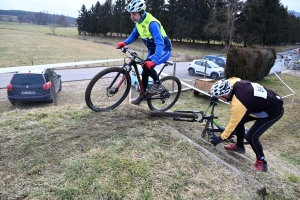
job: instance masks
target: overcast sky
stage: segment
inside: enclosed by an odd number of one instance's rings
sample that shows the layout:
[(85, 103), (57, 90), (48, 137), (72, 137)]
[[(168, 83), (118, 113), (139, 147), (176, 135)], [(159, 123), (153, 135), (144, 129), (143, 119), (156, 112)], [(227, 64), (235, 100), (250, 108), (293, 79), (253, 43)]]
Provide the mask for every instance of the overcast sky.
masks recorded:
[[(84, 3), (87, 9), (90, 9), (92, 4), (95, 5), (97, 1), (98, 0), (0, 0), (0, 9), (3, 10), (19, 10), (30, 11), (35, 12), (46, 11), (50, 14), (56, 14), (60, 15), (60, 14), (76, 18), (78, 17), (78, 12)], [(288, 6), (288, 10), (294, 10), (300, 13), (300, 5), (299, 0), (283, 0), (279, 1), (285, 6)], [(99, 0), (100, 4), (104, 3), (106, 1), (104, 0)]]

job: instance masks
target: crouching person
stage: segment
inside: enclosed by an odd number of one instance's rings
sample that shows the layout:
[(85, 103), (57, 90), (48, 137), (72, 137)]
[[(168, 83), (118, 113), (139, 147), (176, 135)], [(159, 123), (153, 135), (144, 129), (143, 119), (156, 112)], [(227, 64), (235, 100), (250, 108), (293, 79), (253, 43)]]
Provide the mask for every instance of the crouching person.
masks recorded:
[[(230, 137), (231, 133), (236, 132), (237, 142), (233, 144), (228, 144), (223, 147), (227, 150), (245, 154), (244, 139), (250, 144), (256, 156), (256, 161), (253, 167), (259, 171), (267, 171), (268, 167), (263, 150), (263, 147), (259, 139), (261, 135), (282, 117), (284, 113), (283, 102), (282, 98), (277, 94), (271, 90), (265, 88), (259, 84), (234, 77), (226, 80), (220, 80), (214, 83), (211, 88), (211, 95), (217, 97), (221, 97), (230, 103), (230, 110), (231, 116), (229, 122), (221, 136), (212, 138), (210, 142), (215, 146)], [(244, 124), (250, 121), (255, 121), (253, 125), (245, 135), (245, 128)]]

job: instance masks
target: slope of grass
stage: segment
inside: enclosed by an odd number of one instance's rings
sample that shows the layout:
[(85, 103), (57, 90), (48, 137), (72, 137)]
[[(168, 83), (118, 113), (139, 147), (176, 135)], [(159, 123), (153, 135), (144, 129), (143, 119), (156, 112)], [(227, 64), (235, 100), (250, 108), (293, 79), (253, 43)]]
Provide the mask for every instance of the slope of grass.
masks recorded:
[[(129, 104), (125, 104), (110, 112), (98, 113), (92, 112), (83, 103), (71, 104), (46, 108), (18, 109), (1, 114), (0, 126), (2, 127), (0, 138), (1, 157), (0, 194), (1, 199), (17, 198), (38, 199), (178, 199), (260, 199), (260, 194), (256, 192), (256, 186), (195, 149), (184, 140), (174, 133), (170, 126), (182, 133), (213, 153), (217, 153), (215, 149), (200, 138), (200, 134), (203, 127), (201, 123), (175, 122), (169, 118), (152, 117), (145, 103), (138, 107)], [(238, 169), (259, 181), (267, 187), (267, 199), (299, 199), (299, 162), (297, 154), (300, 150), (299, 139), (298, 135), (292, 133), (293, 128), (290, 123), (295, 123), (295, 116), (299, 114), (298, 103), (295, 103), (293, 109), (286, 106), (286, 113), (282, 120), (264, 134), (262, 138), (270, 168), (267, 173), (257, 173), (250, 168), (251, 164), (255, 160), (251, 149), (247, 146), (246, 159), (230, 155), (241, 161), (237, 163), (227, 161)], [(179, 101), (173, 109), (187, 110), (206, 110), (208, 103), (208, 98), (203, 96), (194, 97), (193, 91), (183, 93)], [(219, 122), (224, 126), (228, 118), (228, 105), (219, 103), (215, 113), (220, 117)], [(221, 144), (217, 149), (226, 154)], [(286, 145), (292, 142), (293, 147), (289, 149)], [(287, 79), (292, 80), (292, 76)]]
[[(256, 159), (250, 147), (246, 146), (245, 156), (226, 152), (221, 144), (215, 148), (200, 136), (204, 124), (173, 121), (171, 118), (152, 117), (144, 101), (139, 107), (125, 103), (111, 112), (96, 113), (89, 110), (84, 103), (84, 90), (87, 82), (65, 83), (59, 97), (59, 103), (57, 107), (48, 104), (13, 107), (6, 101), (0, 112), (0, 199), (262, 199), (261, 194), (257, 192), (257, 186), (249, 180), (252, 178), (267, 187), (266, 199), (300, 199), (300, 172), (299, 161), (300, 143), (298, 118), (299, 114), (299, 78), (286, 74), (279, 75), (296, 93), (292, 107), (292, 97), (284, 98), (285, 115), (261, 137), (269, 167), (269, 171), (265, 173), (257, 173), (250, 168)], [(114, 58), (120, 56), (113, 45), (115, 40), (80, 40), (30, 32), (0, 29), (0, 44), (1, 67), (7, 66), (6, 59), (11, 66), (22, 64), (27, 65), (22, 57), (38, 56), (35, 62), (48, 63), (53, 59), (58, 62), (67, 62), (75, 58), (80, 60), (100, 58), (98, 56), (112, 55)], [(172, 110), (207, 110), (209, 99), (205, 96), (194, 96), (192, 91), (184, 92)], [(223, 160), (242, 173), (249, 177), (248, 179), (226, 167), (221, 163), (194, 148), (180, 134), (186, 136), (214, 155)], [(267, 76), (261, 84), (283, 95), (291, 94), (275, 76)], [(229, 106), (220, 102), (216, 109), (220, 124), (225, 126), (229, 119)], [(175, 54), (184, 57), (178, 45)], [(195, 47), (189, 55), (193, 55), (199, 49)], [(184, 46), (184, 51), (189, 52), (188, 47)], [(137, 43), (135, 48), (142, 50)], [(213, 50), (207, 49), (201, 53)]]

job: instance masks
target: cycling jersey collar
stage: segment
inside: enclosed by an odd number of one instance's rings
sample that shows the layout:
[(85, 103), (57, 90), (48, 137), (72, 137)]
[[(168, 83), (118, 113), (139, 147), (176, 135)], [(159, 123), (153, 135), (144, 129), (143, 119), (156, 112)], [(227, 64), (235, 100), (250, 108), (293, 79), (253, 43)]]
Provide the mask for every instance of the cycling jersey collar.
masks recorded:
[(146, 11), (144, 11), (144, 13), (138, 23), (139, 23), (139, 24), (143, 22), (143, 21), (146, 17)]

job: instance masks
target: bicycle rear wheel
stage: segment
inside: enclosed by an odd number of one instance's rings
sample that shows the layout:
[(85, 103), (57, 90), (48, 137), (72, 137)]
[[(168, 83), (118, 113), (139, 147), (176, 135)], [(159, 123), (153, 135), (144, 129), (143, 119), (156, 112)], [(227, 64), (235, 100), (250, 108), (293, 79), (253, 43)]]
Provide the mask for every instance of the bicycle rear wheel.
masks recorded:
[(150, 97), (152, 98), (147, 101), (149, 109), (152, 110), (161, 111), (165, 111), (171, 108), (177, 101), (181, 93), (181, 88), (182, 88), (180, 80), (176, 77), (172, 76), (166, 76), (159, 80), (162, 82), (161, 91)]
[(100, 72), (91, 80), (86, 89), (85, 96), (85, 100), (88, 107), (92, 110), (98, 112), (106, 111), (111, 110), (115, 108), (121, 104), (127, 96), (130, 90), (131, 82), (130, 76), (126, 72), (123, 68), (117, 67), (113, 67), (104, 70)]

